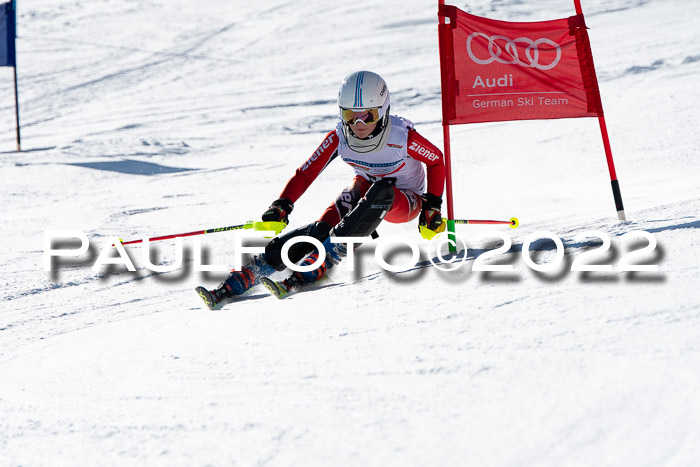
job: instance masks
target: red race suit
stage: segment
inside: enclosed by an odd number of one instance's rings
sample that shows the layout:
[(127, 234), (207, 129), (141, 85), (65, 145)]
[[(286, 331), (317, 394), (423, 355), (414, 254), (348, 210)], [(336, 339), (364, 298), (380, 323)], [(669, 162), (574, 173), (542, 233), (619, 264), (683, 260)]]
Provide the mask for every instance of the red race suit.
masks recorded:
[[(333, 226), (339, 223), (343, 216), (353, 208), (370, 187), (373, 182), (385, 178), (394, 179), (395, 201), (384, 219), (390, 222), (399, 223), (407, 222), (417, 217), (421, 208), (421, 194), (426, 191), (440, 197), (443, 192), (445, 179), (444, 160), (442, 152), (414, 129), (411, 121), (391, 115), (386, 131), (390, 132), (382, 147), (370, 152), (358, 153), (349, 147), (342, 130), (342, 121), (334, 131), (329, 132), (316, 150), (303, 165), (298, 168), (279, 196), (295, 203), (330, 162), (339, 157), (352, 167), (356, 174), (351, 185), (347, 187), (327, 209), (319, 219)], [(426, 188), (426, 171), (427, 167), (427, 191)]]

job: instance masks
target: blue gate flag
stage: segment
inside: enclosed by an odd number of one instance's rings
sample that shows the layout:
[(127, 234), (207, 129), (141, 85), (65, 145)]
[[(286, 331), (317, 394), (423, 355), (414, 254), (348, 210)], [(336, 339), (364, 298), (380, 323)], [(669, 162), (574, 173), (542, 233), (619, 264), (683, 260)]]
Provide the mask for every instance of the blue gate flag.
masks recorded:
[(13, 1), (6, 3), (0, 3), (0, 66), (16, 66), (15, 41), (15, 15), (14, 2)]

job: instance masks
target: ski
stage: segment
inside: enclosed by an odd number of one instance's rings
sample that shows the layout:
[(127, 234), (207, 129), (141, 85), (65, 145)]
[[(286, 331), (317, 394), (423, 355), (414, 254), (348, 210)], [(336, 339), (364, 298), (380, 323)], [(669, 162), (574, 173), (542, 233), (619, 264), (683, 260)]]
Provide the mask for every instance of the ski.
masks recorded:
[[(260, 284), (264, 286), (269, 293), (279, 299), (283, 299), (289, 296), (299, 292), (317, 289), (331, 281), (327, 275), (315, 282), (310, 284), (297, 284), (293, 287), (289, 289), (283, 285), (282, 281), (277, 282), (267, 277), (260, 278)], [(229, 299), (225, 299), (217, 303), (211, 292), (206, 287), (199, 286), (194, 289), (202, 301), (211, 310), (219, 310), (229, 303), (247, 298), (264, 298), (265, 294), (251, 296), (250, 293), (256, 288), (254, 287), (242, 294)]]
[(210, 310), (217, 310), (222, 308), (227, 302), (225, 299), (217, 303), (212, 295), (209, 290), (202, 286), (198, 286), (195, 290), (204, 303), (205, 303)]
[(294, 289), (288, 289), (284, 286), (282, 282), (277, 282), (267, 277), (262, 277), (260, 280), (262, 285), (264, 285), (267, 290), (278, 299), (283, 299), (294, 293)]
[(265, 286), (269, 293), (279, 299), (283, 299), (300, 292), (314, 290), (320, 288), (332, 280), (326, 275), (313, 283), (301, 284), (298, 283), (290, 288), (286, 287), (283, 283), (283, 281), (275, 281), (267, 277), (262, 277), (260, 280), (261, 284)]

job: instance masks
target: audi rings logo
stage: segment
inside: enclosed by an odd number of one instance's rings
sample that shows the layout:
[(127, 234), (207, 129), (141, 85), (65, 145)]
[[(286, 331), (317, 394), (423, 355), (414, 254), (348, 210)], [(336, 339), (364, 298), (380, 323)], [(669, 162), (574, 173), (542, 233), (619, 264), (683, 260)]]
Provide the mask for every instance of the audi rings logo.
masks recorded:
[[(484, 65), (489, 64), (495, 61), (504, 64), (516, 64), (521, 66), (543, 70), (548, 70), (553, 68), (557, 65), (561, 58), (561, 49), (558, 44), (551, 40), (544, 38), (533, 40), (523, 37), (513, 39), (500, 35), (489, 36), (483, 33), (478, 32), (474, 32), (467, 38), (467, 51), (471, 59), (476, 63)], [(487, 48), (490, 55), (488, 58), (478, 58), (474, 53), (472, 49), (472, 42), (476, 37), (480, 37), (489, 42)], [(519, 46), (524, 47), (524, 57), (520, 56), (518, 50)], [(555, 50), (556, 56), (551, 60), (544, 59), (550, 57)], [(541, 57), (539, 52), (543, 52)], [(541, 59), (545, 63), (540, 63)]]

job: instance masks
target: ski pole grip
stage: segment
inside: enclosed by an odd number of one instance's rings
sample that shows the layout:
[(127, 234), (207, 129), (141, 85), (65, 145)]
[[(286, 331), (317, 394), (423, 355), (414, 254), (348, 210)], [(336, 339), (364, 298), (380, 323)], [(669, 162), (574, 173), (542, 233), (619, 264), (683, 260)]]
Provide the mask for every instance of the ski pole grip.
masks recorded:
[(245, 229), (252, 229), (256, 231), (274, 231), (277, 236), (286, 226), (285, 222), (275, 221), (266, 221), (268, 222), (260, 221), (248, 221), (244, 226)]

